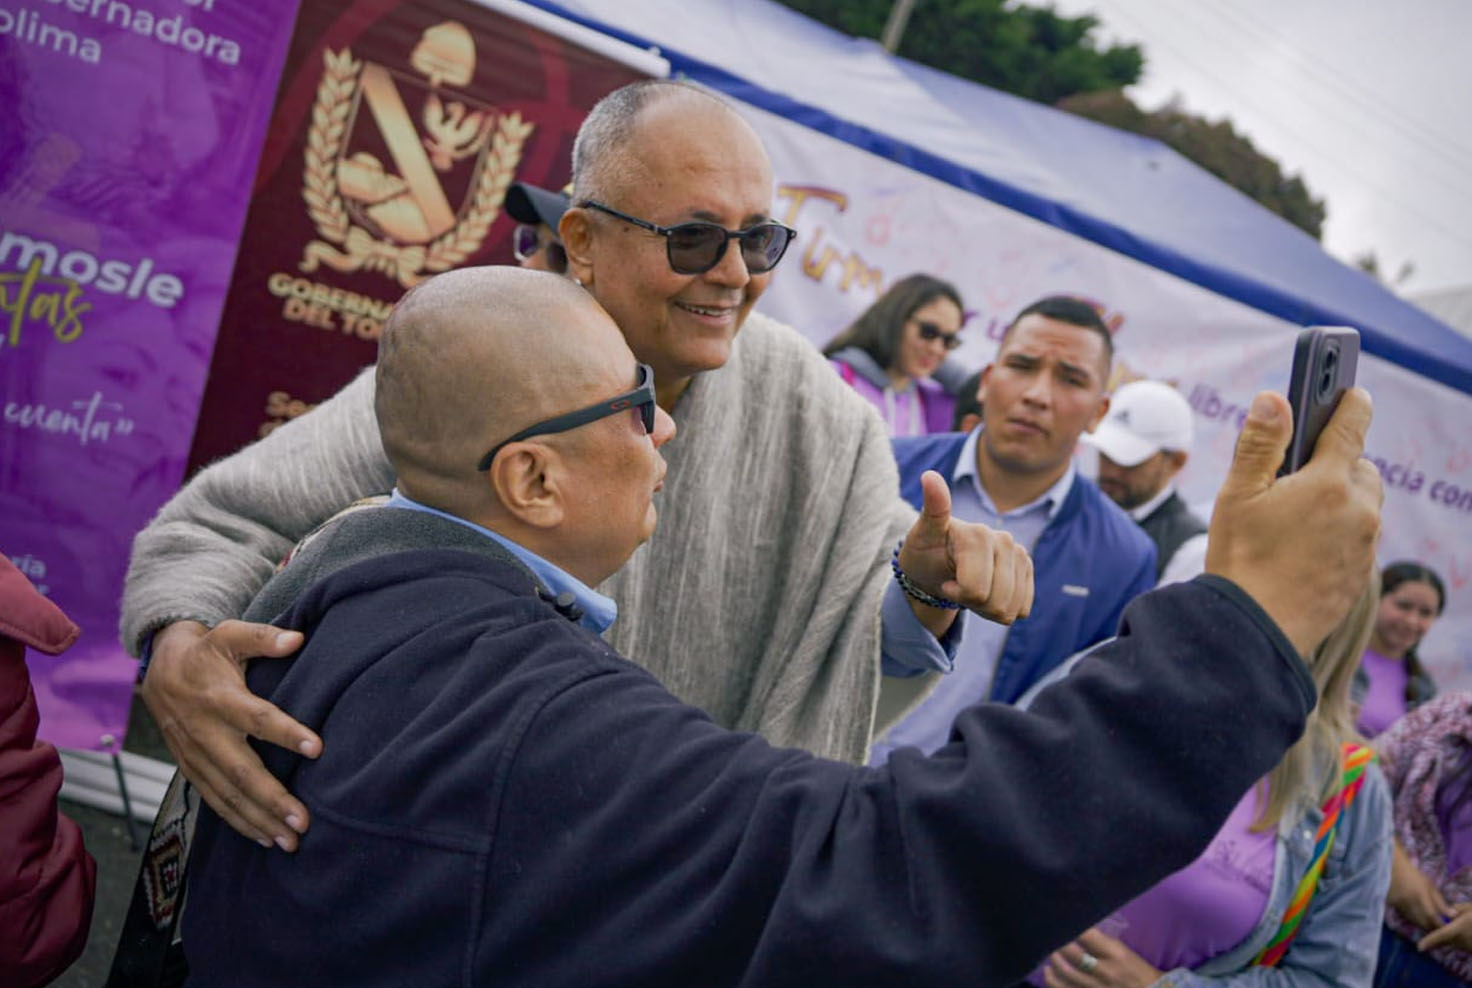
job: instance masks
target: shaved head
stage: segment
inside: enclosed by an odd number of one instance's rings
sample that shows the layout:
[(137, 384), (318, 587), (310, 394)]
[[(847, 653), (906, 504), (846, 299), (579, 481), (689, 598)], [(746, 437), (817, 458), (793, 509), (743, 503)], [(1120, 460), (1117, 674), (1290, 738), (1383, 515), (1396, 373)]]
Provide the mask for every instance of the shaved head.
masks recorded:
[(465, 517), (477, 511), (489, 488), (477, 482), (476, 462), (493, 445), (535, 422), (586, 405), (591, 399), (626, 388), (634, 375), (634, 361), (612, 321), (585, 291), (558, 275), (509, 267), (473, 267), (440, 274), (407, 293), (395, 307), (379, 339), (375, 407), (383, 445), (406, 494)]
[(756, 137), (748, 124), (722, 99), (690, 83), (670, 80), (646, 80), (624, 86), (608, 94), (593, 107), (579, 129), (573, 149), (573, 200), (617, 200), (621, 192), (648, 178), (643, 155), (637, 153), (640, 123), (651, 108), (676, 108), (681, 114), (709, 120), (712, 116), (736, 124)]

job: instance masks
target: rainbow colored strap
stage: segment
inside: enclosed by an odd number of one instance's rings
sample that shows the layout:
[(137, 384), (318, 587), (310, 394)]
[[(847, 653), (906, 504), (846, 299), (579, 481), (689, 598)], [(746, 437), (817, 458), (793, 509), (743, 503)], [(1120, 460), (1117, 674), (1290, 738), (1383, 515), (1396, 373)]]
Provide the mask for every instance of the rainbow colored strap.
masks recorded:
[(1367, 746), (1346, 742), (1343, 749), (1343, 785), (1324, 804), (1322, 821), (1318, 829), (1313, 857), (1306, 873), (1301, 879), (1275, 936), (1254, 961), (1254, 965), (1276, 967), (1290, 947), (1298, 932), (1316, 891), (1337, 831), (1337, 825), (1344, 809), (1351, 805), (1362, 787), (1367, 767), (1375, 758), (1374, 752)]

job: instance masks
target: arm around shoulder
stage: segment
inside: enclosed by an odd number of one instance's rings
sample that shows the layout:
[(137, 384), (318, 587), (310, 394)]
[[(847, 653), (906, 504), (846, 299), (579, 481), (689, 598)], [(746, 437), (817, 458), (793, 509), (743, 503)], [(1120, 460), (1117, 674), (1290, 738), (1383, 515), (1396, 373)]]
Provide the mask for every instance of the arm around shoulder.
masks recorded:
[(373, 368), (368, 368), (344, 389), (317, 408), (275, 430), (265, 438), (206, 468), (186, 484), (135, 539), (123, 600), (122, 639), (131, 653), (137, 656), (147, 635), (179, 620), (195, 620), (210, 626), (240, 614), (291, 546), (328, 517), (358, 498), (388, 491), (394, 476), (381, 446), (373, 409), (374, 387)]

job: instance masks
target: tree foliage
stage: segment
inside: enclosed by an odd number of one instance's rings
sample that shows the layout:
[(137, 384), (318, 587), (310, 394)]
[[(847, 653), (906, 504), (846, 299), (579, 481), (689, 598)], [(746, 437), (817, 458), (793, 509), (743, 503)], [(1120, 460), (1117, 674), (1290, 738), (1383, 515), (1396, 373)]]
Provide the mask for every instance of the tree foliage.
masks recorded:
[(1393, 289), (1399, 289), (1416, 271), (1415, 262), (1408, 260), (1403, 262), (1393, 275), (1382, 269), (1381, 262), (1375, 250), (1368, 250), (1352, 258), (1353, 266)]
[[(1137, 45), (1098, 47), (1092, 33), (1099, 23), (1093, 16), (1065, 17), (1050, 9), (1011, 4), (1003, 0), (920, 0), (915, 4), (897, 54), (967, 79), (1050, 104), (1072, 94), (1120, 88), (1138, 81), (1145, 58)], [(891, 0), (782, 0), (786, 5), (843, 32), (860, 37), (880, 38), (892, 6)]]
[(1229, 120), (1212, 121), (1185, 111), (1175, 100), (1153, 111), (1144, 111), (1123, 93), (1117, 90), (1069, 96), (1057, 104), (1060, 108), (1108, 125), (1156, 138), (1316, 238), (1320, 238), (1326, 214), (1325, 200), (1314, 198), (1300, 176), (1286, 176), (1278, 162), (1258, 151), (1249, 138), (1237, 132)]
[[(1327, 207), (1322, 199), (1315, 199), (1299, 176), (1287, 177), (1278, 163), (1261, 152), (1227, 120), (1211, 121), (1185, 111), (1177, 102), (1149, 112), (1138, 107), (1121, 90), (1141, 77), (1145, 56), (1138, 45), (1099, 46), (1092, 33), (1100, 24), (1093, 16), (1064, 17), (1047, 7), (1034, 7), (1005, 0), (917, 0), (899, 47), (899, 55), (985, 85), (1160, 140), (1316, 238), (1320, 238)], [(880, 38), (894, 0), (780, 0), (788, 6), (841, 31), (860, 37)]]

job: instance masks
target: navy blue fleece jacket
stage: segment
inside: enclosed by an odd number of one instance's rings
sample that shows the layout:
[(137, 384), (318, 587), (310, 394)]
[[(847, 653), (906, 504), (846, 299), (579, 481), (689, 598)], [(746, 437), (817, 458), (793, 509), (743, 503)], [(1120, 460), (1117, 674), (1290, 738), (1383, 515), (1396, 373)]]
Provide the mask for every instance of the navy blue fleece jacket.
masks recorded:
[[(1021, 978), (1045, 953), (1197, 856), (1239, 798), (1299, 735), (1315, 696), (1303, 666), (1277, 628), (1233, 585), (1209, 577), (1144, 596), (1127, 611), (1121, 636), (1025, 712), (990, 704), (960, 716), (951, 743), (929, 759), (904, 750), (879, 770), (829, 762), (718, 727), (540, 597), (530, 574), (490, 541), (436, 517), (382, 508), (349, 515), (307, 549), (262, 593), (292, 602), (277, 621), (309, 636), (297, 658), (256, 663), (250, 685), (322, 734), (326, 749), (316, 762), (263, 747), (269, 767), (312, 808), (313, 824), (295, 856), (261, 849), (205, 813), (196, 838), (183, 931), (195, 985), (565, 986), (1004, 985)], [(721, 661), (691, 641), (690, 662)]]

